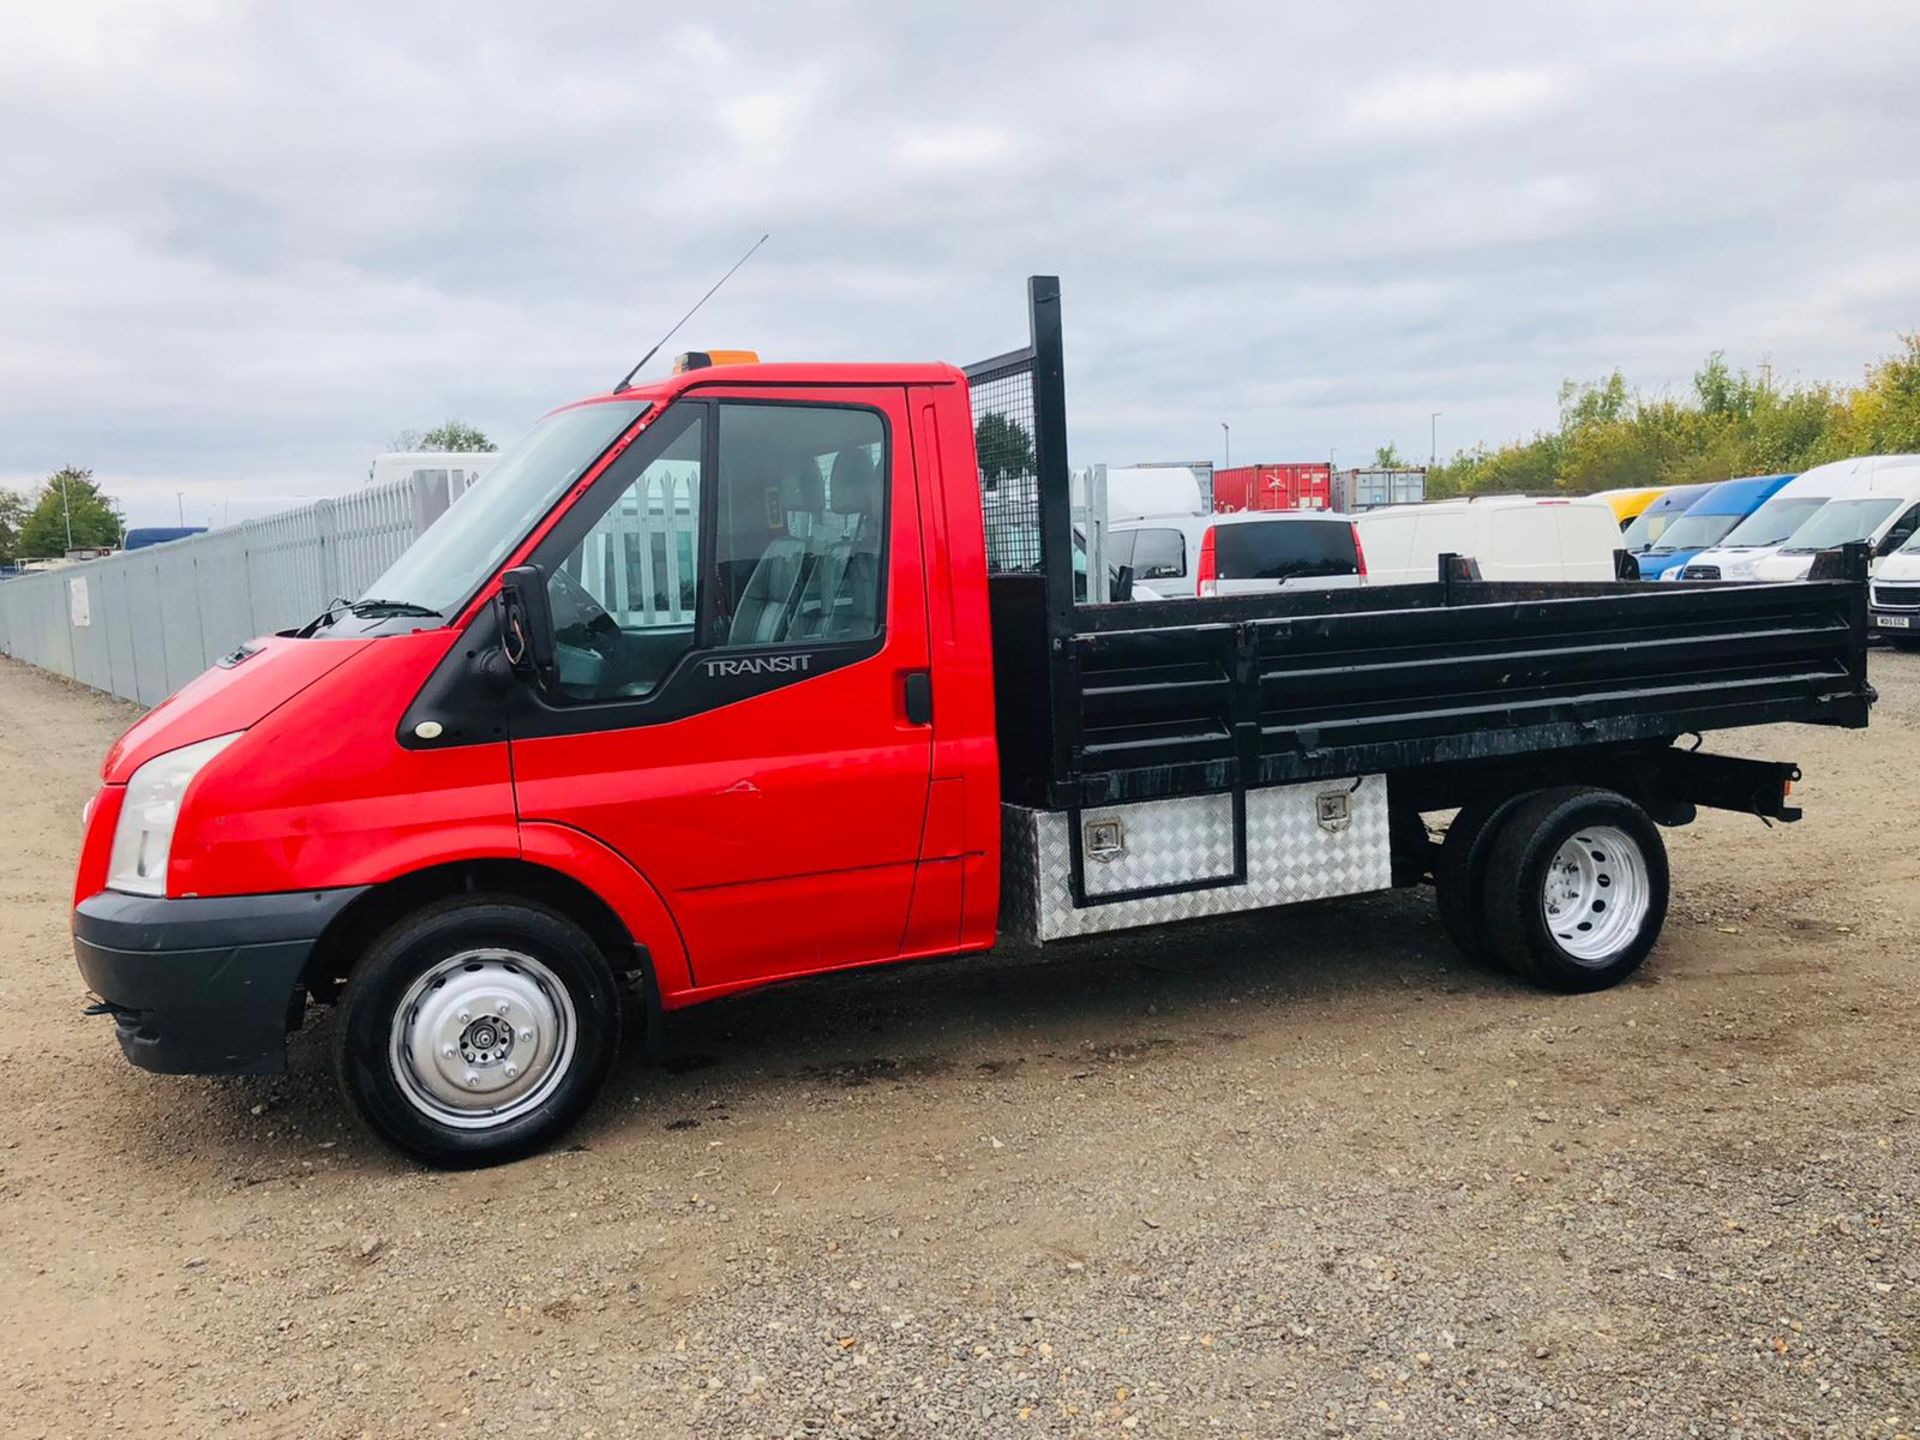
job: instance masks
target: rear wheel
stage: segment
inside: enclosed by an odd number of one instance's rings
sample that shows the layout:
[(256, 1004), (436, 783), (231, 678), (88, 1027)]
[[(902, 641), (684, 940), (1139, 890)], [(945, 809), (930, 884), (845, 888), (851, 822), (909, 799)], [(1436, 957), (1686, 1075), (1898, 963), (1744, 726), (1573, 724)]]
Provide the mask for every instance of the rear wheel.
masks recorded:
[(1488, 937), (1484, 901), (1484, 881), (1488, 859), (1503, 822), (1526, 797), (1519, 795), (1472, 801), (1460, 810), (1446, 831), (1435, 865), (1436, 906), (1443, 924), (1454, 944), (1469, 958), (1482, 963), (1501, 964)]
[(615, 979), (599, 948), (571, 922), (546, 908), (504, 899), (462, 899), (428, 908), (393, 927), (375, 942), (347, 986), (335, 1035), (336, 1072), (347, 1097), (377, 1135), (427, 1163), (451, 1167), (483, 1165), (516, 1158), (545, 1147), (585, 1111), (611, 1065), (619, 1035)]
[(1641, 965), (1659, 936), (1669, 901), (1669, 874), (1664, 845), (1653, 822), (1639, 806), (1616, 792), (1570, 787), (1537, 793), (1513, 808), (1500, 827), (1488, 857), (1483, 889), (1488, 938), (1494, 954), (1516, 971), (1550, 988), (1571, 992), (1597, 990), (1620, 982)]

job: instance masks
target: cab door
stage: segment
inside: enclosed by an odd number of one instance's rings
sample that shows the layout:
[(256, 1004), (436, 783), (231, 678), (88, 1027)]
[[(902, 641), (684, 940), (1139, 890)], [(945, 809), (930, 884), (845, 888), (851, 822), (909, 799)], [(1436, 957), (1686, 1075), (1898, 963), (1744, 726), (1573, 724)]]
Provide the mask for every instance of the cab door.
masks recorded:
[(620, 852), (660, 891), (683, 933), (696, 987), (728, 986), (901, 954), (928, 797), (932, 728), (924, 700), (929, 651), (920, 526), (904, 392), (890, 387), (801, 388), (720, 387), (677, 400), (552, 531), (532, 559), (548, 576), (560, 675), (548, 692), (518, 686), (509, 731), (520, 819), (575, 826)]

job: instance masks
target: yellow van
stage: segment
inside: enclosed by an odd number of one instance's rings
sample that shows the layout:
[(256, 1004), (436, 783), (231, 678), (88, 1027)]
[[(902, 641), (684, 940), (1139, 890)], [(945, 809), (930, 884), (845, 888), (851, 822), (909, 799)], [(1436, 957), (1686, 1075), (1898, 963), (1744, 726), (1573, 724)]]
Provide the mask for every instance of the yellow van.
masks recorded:
[(1593, 497), (1608, 502), (1622, 531), (1670, 487), (1643, 487), (1639, 488), (1626, 488), (1599, 492)]

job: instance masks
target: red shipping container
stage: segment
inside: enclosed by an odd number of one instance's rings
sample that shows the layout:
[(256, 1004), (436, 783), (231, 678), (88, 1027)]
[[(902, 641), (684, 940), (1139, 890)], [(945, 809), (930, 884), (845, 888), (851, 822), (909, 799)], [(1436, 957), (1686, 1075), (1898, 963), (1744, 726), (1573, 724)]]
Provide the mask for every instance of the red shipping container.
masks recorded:
[(1215, 511), (1326, 509), (1330, 506), (1330, 466), (1325, 461), (1263, 464), (1215, 470), (1213, 478)]

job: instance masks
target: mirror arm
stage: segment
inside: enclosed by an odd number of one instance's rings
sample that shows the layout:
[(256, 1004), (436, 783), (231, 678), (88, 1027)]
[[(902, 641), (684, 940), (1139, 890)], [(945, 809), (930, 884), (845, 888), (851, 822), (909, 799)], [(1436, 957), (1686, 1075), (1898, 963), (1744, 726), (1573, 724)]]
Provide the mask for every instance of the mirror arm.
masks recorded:
[(530, 564), (511, 568), (502, 575), (500, 598), (502, 607), (501, 628), (503, 654), (515, 673), (531, 681), (542, 690), (550, 690), (556, 679), (555, 642), (546, 579), (539, 567)]

